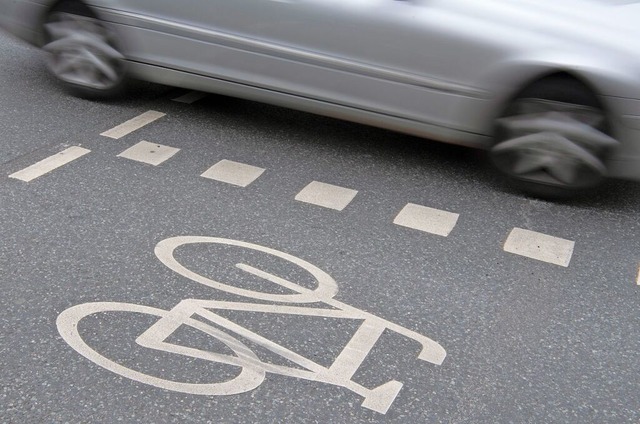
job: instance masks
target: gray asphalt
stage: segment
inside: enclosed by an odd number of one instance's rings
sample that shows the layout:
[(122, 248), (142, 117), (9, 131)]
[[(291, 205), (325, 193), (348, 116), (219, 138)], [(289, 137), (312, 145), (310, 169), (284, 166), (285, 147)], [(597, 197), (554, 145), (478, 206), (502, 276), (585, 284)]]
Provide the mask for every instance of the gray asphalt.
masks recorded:
[[(554, 203), (530, 198), (507, 189), (480, 152), (246, 101), (213, 95), (191, 105), (170, 101), (183, 91), (138, 82), (122, 100), (96, 103), (67, 96), (45, 73), (38, 52), (0, 34), (0, 205), (3, 226), (0, 241), (0, 367), (0, 421), (9, 423), (72, 422), (235, 422), (636, 423), (640, 420), (640, 287), (637, 282), (640, 259), (640, 184), (614, 180), (588, 198)], [(259, 387), (240, 395), (208, 396), (179, 393), (129, 380), (98, 366), (71, 348), (59, 335), (55, 319), (69, 307), (90, 302), (122, 302), (169, 310), (185, 299), (210, 299), (240, 302), (248, 300), (204, 286), (171, 271), (153, 255), (156, 243), (174, 236), (207, 236), (240, 240), (283, 251), (310, 262), (331, 275), (339, 284), (336, 299), (434, 339), (448, 354), (440, 367), (417, 359), (420, 344), (387, 329), (352, 379), (370, 389), (393, 379), (405, 384), (386, 415), (361, 407), (362, 397), (342, 387), (269, 373)], [(237, 367), (141, 348), (134, 339), (156, 320), (137, 313), (111, 312), (88, 317), (79, 323), (79, 333), (96, 351), (131, 369), (174, 381), (216, 383), (237, 375)], [(229, 311), (229, 319), (328, 367), (359, 324), (352, 320)], [(576, 241), (568, 268), (504, 252), (502, 247), (511, 229), (517, 227)], [(179, 260), (200, 275), (217, 275), (235, 261), (270, 261), (234, 248), (194, 246), (178, 251)], [(395, 216), (409, 202), (461, 214), (448, 238), (394, 225)], [(357, 197), (341, 212), (293, 200), (297, 193), (313, 180), (358, 190)], [(72, 145), (90, 148), (90, 154), (27, 184), (7, 176)], [(244, 189), (199, 176), (222, 158), (265, 168), (264, 175)], [(172, 159), (155, 167), (116, 156), (142, 140), (182, 149)], [(119, 140), (104, 138), (98, 134), (148, 110), (163, 111), (167, 116)], [(226, 353), (229, 349), (192, 329), (185, 329), (173, 342)], [(306, 279), (280, 262), (270, 264), (279, 272), (311, 288)], [(283, 361), (264, 349), (246, 342), (263, 361)]]

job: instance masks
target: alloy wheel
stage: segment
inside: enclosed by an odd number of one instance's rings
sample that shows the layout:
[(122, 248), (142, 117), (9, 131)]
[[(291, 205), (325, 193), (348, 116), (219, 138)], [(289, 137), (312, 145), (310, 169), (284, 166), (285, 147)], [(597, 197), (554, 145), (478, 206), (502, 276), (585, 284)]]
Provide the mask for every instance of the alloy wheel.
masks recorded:
[(45, 29), (48, 40), (43, 49), (49, 53), (47, 63), (50, 70), (59, 80), (72, 85), (99, 91), (107, 91), (115, 89), (122, 83), (125, 73), (124, 57), (116, 48), (114, 36), (100, 21), (95, 18), (68, 13), (59, 12), (53, 14), (45, 25)]
[(601, 111), (592, 107), (539, 99), (521, 99), (512, 106), (508, 117), (503, 118), (498, 121), (501, 142), (495, 145), (491, 151), (492, 160), (498, 169), (512, 178), (541, 188), (545, 187), (572, 190), (589, 188), (598, 184), (605, 178), (607, 171), (604, 159), (607, 155), (619, 143), (604, 132), (605, 118)]

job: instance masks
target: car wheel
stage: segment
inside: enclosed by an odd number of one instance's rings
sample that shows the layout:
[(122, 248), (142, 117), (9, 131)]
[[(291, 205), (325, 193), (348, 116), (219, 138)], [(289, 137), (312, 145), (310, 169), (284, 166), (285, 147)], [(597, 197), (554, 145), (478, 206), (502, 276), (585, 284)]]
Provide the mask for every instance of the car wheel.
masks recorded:
[(80, 3), (64, 3), (49, 14), (44, 25), (45, 43), (43, 48), (47, 53), (47, 67), (56, 79), (60, 81), (69, 91), (78, 96), (92, 98), (101, 98), (112, 97), (120, 92), (125, 83), (126, 67), (123, 56), (118, 47), (115, 34), (93, 15), (90, 9)]
[(605, 112), (598, 99), (584, 84), (572, 79), (558, 78), (543, 81), (524, 90), (509, 106), (503, 116), (498, 120), (496, 134), (497, 142), (490, 151), (491, 160), (497, 169), (504, 174), (511, 185), (534, 195), (544, 197), (569, 197), (597, 187), (607, 176), (606, 157), (619, 143), (609, 135)]

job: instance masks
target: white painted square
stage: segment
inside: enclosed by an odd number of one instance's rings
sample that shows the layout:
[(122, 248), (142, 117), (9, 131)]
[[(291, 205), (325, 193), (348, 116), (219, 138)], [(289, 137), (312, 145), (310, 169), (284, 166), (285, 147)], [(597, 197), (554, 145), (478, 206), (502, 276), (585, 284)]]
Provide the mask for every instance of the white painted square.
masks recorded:
[(206, 178), (215, 180), (242, 187), (246, 187), (262, 175), (265, 169), (250, 165), (227, 160), (221, 160), (206, 171), (201, 176)]
[(314, 181), (309, 184), (295, 196), (295, 200), (341, 211), (354, 199), (358, 192), (354, 190), (320, 182)]
[(118, 155), (118, 157), (121, 157), (136, 161), (145, 163), (156, 166), (169, 159), (177, 153), (180, 149), (149, 142), (145, 141), (141, 141)]
[(393, 222), (398, 225), (445, 237), (448, 236), (455, 226), (459, 217), (459, 214), (410, 203), (403, 208), (395, 218)]
[(536, 232), (518, 228), (514, 228), (509, 235), (504, 246), (504, 251), (538, 260), (566, 267), (568, 267), (573, 253), (575, 242), (568, 240)]

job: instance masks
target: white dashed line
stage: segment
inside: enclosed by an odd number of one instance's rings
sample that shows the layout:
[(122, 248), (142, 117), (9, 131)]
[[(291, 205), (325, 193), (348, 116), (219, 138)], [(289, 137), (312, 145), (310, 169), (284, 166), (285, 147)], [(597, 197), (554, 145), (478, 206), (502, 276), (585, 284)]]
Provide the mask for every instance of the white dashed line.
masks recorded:
[(149, 142), (145, 141), (142, 141), (124, 151), (116, 156), (136, 161), (145, 163), (156, 166), (169, 159), (181, 150), (180, 149)]
[(344, 209), (353, 199), (357, 195), (358, 191), (329, 184), (314, 181), (309, 184), (295, 196), (295, 200), (320, 206), (340, 211)]
[(540, 233), (518, 228), (514, 228), (511, 232), (506, 241), (503, 249), (508, 252), (538, 260), (566, 267), (568, 267), (570, 261), (573, 253), (575, 242), (547, 235)]
[(66, 149), (65, 150), (40, 161), (22, 170), (9, 175), (10, 178), (14, 178), (25, 182), (29, 182), (64, 165), (85, 155), (90, 152), (90, 150), (77, 146), (73, 146)]
[(393, 222), (398, 225), (445, 237), (448, 236), (455, 226), (459, 217), (459, 214), (409, 203), (405, 206), (395, 218)]
[(150, 110), (111, 129), (100, 134), (100, 135), (114, 139), (119, 139), (135, 131), (164, 116), (164, 113)]
[[(537, 260), (562, 266), (568, 268), (576, 242), (520, 228), (514, 228), (509, 235), (503, 247), (504, 251)], [(441, 236), (447, 237), (457, 225), (459, 214), (411, 203), (407, 203), (394, 219), (393, 224)], [(294, 200), (340, 211), (347, 207), (359, 192), (355, 190), (313, 180), (295, 196)], [(242, 187), (250, 185), (264, 173), (265, 169), (250, 165), (228, 160), (221, 160), (200, 175), (202, 177)], [(91, 151), (75, 145), (63, 151), (13, 174), (8, 177), (28, 182), (87, 154)], [(124, 158), (156, 166), (173, 157), (181, 149), (142, 141), (117, 155)], [(100, 134), (105, 137), (119, 139), (165, 116), (164, 113), (151, 110)], [(190, 91), (172, 100), (183, 103), (193, 103), (207, 96), (206, 92)], [(640, 266), (636, 278), (636, 284), (640, 287)]]
[(221, 160), (206, 171), (201, 175), (202, 177), (242, 187), (246, 187), (262, 175), (265, 169), (249, 165), (228, 160)]
[(200, 100), (208, 95), (208, 93), (205, 93), (196, 91), (192, 91), (171, 100), (182, 103), (191, 104), (199, 100)]

